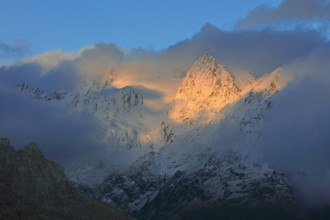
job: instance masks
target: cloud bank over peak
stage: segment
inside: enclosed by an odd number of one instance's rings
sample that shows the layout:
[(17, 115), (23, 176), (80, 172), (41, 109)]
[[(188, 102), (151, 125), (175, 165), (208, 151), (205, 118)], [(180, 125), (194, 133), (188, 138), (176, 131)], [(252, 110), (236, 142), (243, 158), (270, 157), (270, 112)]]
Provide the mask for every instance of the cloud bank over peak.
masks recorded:
[(237, 27), (251, 29), (268, 27), (281, 26), (292, 26), (328, 28), (330, 23), (330, 1), (326, 0), (283, 0), (278, 7), (271, 7), (266, 5), (262, 5), (258, 7), (251, 11), (247, 17), (239, 21)]
[(273, 99), (273, 106), (271, 110), (265, 114), (264, 124), (260, 129), (261, 139), (260, 150), (272, 167), (281, 172), (288, 174), (295, 179), (297, 185), (303, 193), (308, 205), (318, 205), (324, 202), (330, 204), (329, 198), (330, 194), (329, 186), (330, 182), (330, 164), (329, 160), (330, 152), (330, 136), (327, 134), (330, 129), (330, 119), (329, 115), (330, 107), (329, 71), (328, 73), (328, 81), (324, 82), (311, 76), (305, 78), (299, 82), (290, 84), (275, 97)]
[(142, 49), (126, 50), (118, 45), (102, 43), (86, 47), (75, 53), (64, 53), (60, 51), (52, 51), (26, 58), (11, 65), (3, 65), (0, 69), (0, 78), (3, 84), (12, 85), (23, 81), (32, 87), (39, 87), (45, 90), (52, 90), (60, 87), (71, 91), (82, 81), (87, 79), (111, 81), (114, 87), (119, 88), (127, 86), (135, 86), (144, 87), (149, 90), (156, 90), (163, 94), (162, 103), (170, 103), (176, 92), (186, 71), (193, 62), (207, 49), (212, 56), (234, 73), (246, 72), (258, 77), (264, 74), (269, 73), (279, 67), (283, 67), (295, 61), (307, 57), (314, 51), (326, 44), (326, 39), (316, 30), (296, 30), (280, 31), (267, 29), (255, 30), (242, 30), (224, 31), (210, 24), (205, 24), (199, 32), (189, 39), (184, 40), (161, 51), (155, 51)]

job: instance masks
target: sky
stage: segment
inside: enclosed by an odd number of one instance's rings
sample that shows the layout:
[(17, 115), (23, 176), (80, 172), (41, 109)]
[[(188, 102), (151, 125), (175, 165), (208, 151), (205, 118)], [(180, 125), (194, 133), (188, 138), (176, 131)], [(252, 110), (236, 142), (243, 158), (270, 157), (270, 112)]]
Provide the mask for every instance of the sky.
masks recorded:
[(128, 86), (139, 87), (146, 98), (159, 93), (156, 105), (163, 106), (171, 102), (189, 66), (206, 50), (233, 73), (249, 73), (256, 78), (280, 68), (283, 74), (290, 79), (286, 87), (272, 98), (272, 107), (265, 115), (260, 131), (262, 138), (260, 149), (271, 165), (285, 172), (294, 173), (309, 172), (314, 175), (314, 179), (303, 186), (309, 197), (316, 200), (323, 196), (328, 201), (330, 197), (330, 161), (330, 135), (329, 95), (330, 91), (330, 28), (330, 0), (316, 0), (248, 1), (244, 0), (218, 1), (121, 1), (116, 3), (109, 1), (93, 3), (89, 1), (56, 1), (49, 3), (34, 0), (28, 1), (1, 0), (0, 5), (0, 135), (8, 137), (12, 140), (14, 146), (22, 147), (33, 140), (42, 146), (42, 150), (52, 159), (61, 163), (64, 156), (69, 157), (78, 153), (87, 155), (93, 150), (92, 146), (103, 148), (102, 144), (95, 142), (95, 133), (102, 134), (102, 129), (94, 117), (83, 112), (77, 115), (63, 115), (66, 106), (49, 103), (45, 106), (40, 102), (28, 100), (12, 87), (23, 81), (30, 87), (50, 91), (60, 87), (69, 92), (73, 91), (81, 81), (88, 79), (99, 80), (114, 79), (113, 86), (117, 88)]
[(234, 28), (238, 20), (246, 16), (252, 9), (261, 4), (266, 3), (271, 6), (277, 6), (281, 0), (256, 0), (252, 1), (238, 0), (207, 0), (203, 1), (189, 0), (145, 0), (137, 1), (133, 0), (113, 1), (60, 0), (51, 2), (39, 0), (0, 0), (0, 48), (6, 45), (13, 47), (12, 56), (1, 56), (1, 60), (21, 58), (25, 55), (36, 54), (59, 49), (65, 52), (78, 51), (81, 47), (99, 43), (115, 43), (126, 49), (140, 48), (158, 50), (166, 49), (167, 47), (192, 36), (206, 23), (210, 23), (225, 30), (229, 30)]

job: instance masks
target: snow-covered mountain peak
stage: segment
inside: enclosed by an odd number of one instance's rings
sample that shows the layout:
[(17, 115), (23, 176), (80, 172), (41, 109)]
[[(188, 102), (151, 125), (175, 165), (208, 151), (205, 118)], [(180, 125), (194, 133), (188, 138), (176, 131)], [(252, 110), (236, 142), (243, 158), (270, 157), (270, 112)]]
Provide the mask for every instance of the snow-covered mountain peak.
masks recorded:
[(183, 123), (187, 125), (195, 125), (206, 124), (219, 119), (223, 118), (223, 113), (222, 109), (229, 104), (235, 104), (240, 98), (244, 97), (251, 92), (256, 93), (264, 93), (266, 99), (282, 88), (287, 81), (281, 73), (281, 69), (279, 68), (269, 74), (265, 74), (259, 78), (255, 78), (249, 74), (238, 74), (234, 76), (222, 65), (217, 62), (215, 58), (211, 56), (207, 52), (195, 61), (188, 71), (179, 88), (172, 104), (168, 112), (168, 117), (177, 123)]
[(213, 56), (211, 56), (207, 51), (202, 55), (195, 61), (191, 67), (191, 69), (193, 69), (197, 67), (203, 66), (207, 65), (206, 66), (214, 65), (213, 66), (219, 65), (219, 64)]
[(173, 103), (168, 113), (169, 117), (179, 123), (196, 124), (208, 122), (216, 112), (229, 103), (237, 99), (239, 94), (239, 90), (234, 82), (234, 78), (230, 72), (222, 65), (217, 62), (215, 58), (206, 53), (205, 53), (198, 59), (197, 59), (188, 71), (176, 95)]
[[(186, 76), (182, 82), (181, 89), (184, 87), (203, 87), (207, 87), (211, 86), (212, 87), (205, 91), (203, 89), (202, 95), (208, 96), (210, 92), (211, 94), (211, 89), (216, 88), (220, 86), (225, 84), (229, 84), (233, 82), (233, 77), (231, 73), (222, 65), (218, 63), (214, 57), (210, 55), (206, 51), (201, 57), (196, 60), (187, 72)], [(178, 93), (180, 95), (180, 88)]]
[(265, 74), (259, 78), (258, 78), (254, 80), (242, 90), (242, 94), (246, 94), (251, 91), (254, 92), (265, 92), (270, 96), (274, 94), (277, 91), (281, 89), (286, 85), (287, 79), (283, 76), (281, 67), (268, 74)]

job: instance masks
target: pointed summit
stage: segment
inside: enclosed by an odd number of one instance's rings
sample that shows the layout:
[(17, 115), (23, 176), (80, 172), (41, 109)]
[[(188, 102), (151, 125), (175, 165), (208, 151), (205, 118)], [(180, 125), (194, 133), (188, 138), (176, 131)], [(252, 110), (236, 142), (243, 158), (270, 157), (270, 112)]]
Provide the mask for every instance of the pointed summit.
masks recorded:
[[(187, 72), (186, 76), (182, 83), (181, 87), (191, 86), (195, 87), (196, 86), (201, 87), (210, 87), (213, 89), (214, 87), (221, 86), (221, 84), (231, 83), (233, 80), (233, 76), (223, 65), (219, 64), (213, 56), (209, 55), (207, 50), (203, 55), (196, 60)], [(206, 88), (204, 88), (202, 93), (206, 92), (205, 96), (208, 95)]]
[(222, 65), (217, 62), (217, 61), (213, 56), (209, 55), (208, 51), (206, 51), (205, 53), (196, 60), (187, 72), (187, 77), (185, 78), (190, 78), (194, 75), (203, 75), (203, 77), (208, 77), (206, 78), (215, 77), (218, 75), (223, 75), (232, 78), (232, 76), (230, 72)]
[(198, 63), (196, 64), (217, 64), (217, 62), (215, 58), (209, 54), (208, 50), (206, 50), (194, 63), (194, 64)]
[(203, 123), (212, 120), (213, 115), (223, 107), (237, 97), (239, 91), (234, 82), (234, 79), (231, 73), (222, 65), (217, 62), (215, 58), (206, 51), (203, 55), (196, 60), (187, 72), (186, 76), (177, 92), (174, 102), (169, 111), (169, 116), (177, 122), (184, 122), (188, 124), (194, 123), (198, 121)]
[(282, 73), (282, 72), (281, 68), (279, 68), (268, 74), (265, 74), (259, 78), (258, 78), (254, 80), (247, 86), (242, 90), (242, 94), (246, 94), (250, 91), (255, 92), (267, 92), (265, 93), (268, 97), (272, 95), (286, 85), (288, 79)]

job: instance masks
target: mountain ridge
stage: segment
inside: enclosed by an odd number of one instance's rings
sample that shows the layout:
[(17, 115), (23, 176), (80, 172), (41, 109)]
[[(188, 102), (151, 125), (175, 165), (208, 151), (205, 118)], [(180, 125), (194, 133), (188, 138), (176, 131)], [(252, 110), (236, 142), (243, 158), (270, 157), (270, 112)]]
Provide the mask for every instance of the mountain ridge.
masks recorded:
[[(270, 97), (285, 85), (279, 83), (281, 76), (279, 69), (263, 77), (252, 80), (242, 88), (236, 85), (234, 76), (223, 66), (208, 54), (204, 54), (189, 69), (168, 112), (168, 117), (161, 122), (162, 141), (163, 145), (159, 148), (143, 155), (124, 170), (110, 173), (102, 183), (87, 185), (77, 185), (90, 195), (101, 200), (118, 205), (138, 217), (146, 218), (173, 219), (184, 217), (188, 214), (188, 210), (192, 211), (196, 200), (201, 210), (209, 205), (216, 208), (221, 204), (227, 204), (230, 210), (238, 204), (242, 203), (241, 209), (249, 207), (249, 202), (256, 205), (255, 210), (261, 210), (264, 203), (279, 210), (280, 215), (290, 216), (285, 207), (290, 207), (293, 202), (294, 194), (286, 181), (286, 177), (274, 171), (269, 165), (255, 150), (253, 145), (258, 139), (257, 127), (262, 121), (262, 114), (271, 107)], [(169, 203), (170, 199), (176, 197), (177, 193), (181, 196)], [(207, 112), (211, 113), (204, 118), (200, 117)], [(174, 211), (170, 211), (175, 207), (182, 207)], [(188, 198), (182, 195), (194, 195)], [(261, 187), (253, 188), (254, 184)]]
[(0, 210), (0, 215), (1, 219), (90, 219), (133, 219), (125, 213), (117, 208), (110, 205), (100, 203), (88, 197), (71, 185), (58, 165), (53, 162), (46, 159), (41, 151), (33, 141), (23, 149), (16, 151), (10, 144), (9, 139), (1, 138), (0, 141), (0, 189), (1, 193)]
[[(226, 106), (238, 101), (241, 98), (250, 92), (268, 92), (269, 97), (284, 86), (287, 82), (281, 74), (281, 70), (280, 68), (269, 74), (266, 74), (259, 78), (244, 76), (249, 79), (247, 83), (239, 82), (239, 76), (234, 77), (234, 75), (226, 68), (217, 62), (215, 58), (211, 56), (207, 52), (194, 62), (188, 71), (179, 88), (172, 104), (168, 112), (168, 117), (179, 123), (184, 123), (188, 125), (196, 124), (196, 125), (208, 123), (215, 119), (218, 112)], [(247, 81), (246, 79), (240, 81)]]
[[(208, 207), (218, 207), (225, 203), (229, 210), (238, 205), (241, 209), (252, 208), (251, 204), (256, 204), (256, 212), (262, 210), (263, 203), (279, 208), (281, 215), (287, 216), (286, 206), (294, 201), (294, 194), (284, 176), (274, 170), (257, 152), (254, 146), (258, 139), (258, 127), (263, 119), (263, 113), (271, 108), (271, 97), (285, 85), (280, 68), (259, 78), (247, 77), (239, 82), (239, 77), (234, 75), (213, 57), (206, 53), (193, 63), (187, 72), (167, 113), (152, 115), (146, 108), (143, 97), (134, 88), (128, 87), (118, 89), (111, 87), (111, 83), (103, 82), (84, 82), (76, 90), (76, 95), (72, 95), (68, 109), (72, 112), (86, 108), (100, 119), (106, 126), (108, 137), (114, 138), (113, 146), (130, 152), (140, 149), (133, 160), (127, 160), (126, 165), (119, 169), (115, 169), (109, 159), (114, 152), (103, 154), (102, 158), (91, 158), (87, 163), (83, 162), (66, 170), (66, 174), (71, 181), (85, 192), (95, 198), (118, 206), (138, 217), (147, 218), (177, 218), (184, 217), (197, 205), (199, 210)], [(192, 195), (188, 198), (183, 197), (188, 191)], [(177, 214), (172, 211), (173, 207), (178, 207)], [(158, 204), (164, 210), (159, 210)]]

